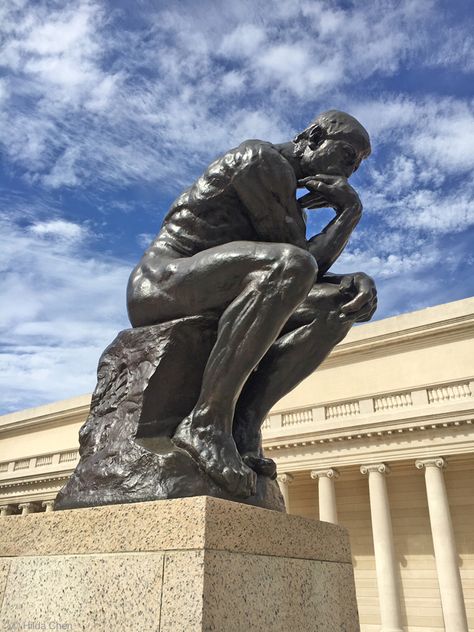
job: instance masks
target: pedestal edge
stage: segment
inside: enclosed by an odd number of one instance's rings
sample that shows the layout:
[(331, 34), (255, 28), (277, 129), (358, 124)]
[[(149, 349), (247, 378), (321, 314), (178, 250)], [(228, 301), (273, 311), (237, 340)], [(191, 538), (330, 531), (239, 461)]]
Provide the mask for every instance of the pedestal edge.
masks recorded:
[(350, 546), (347, 531), (340, 526), (206, 496), (188, 498), (87, 508), (0, 518), (0, 557), (11, 557), (39, 555), (62, 555), (204, 549), (304, 559), (351, 563)]

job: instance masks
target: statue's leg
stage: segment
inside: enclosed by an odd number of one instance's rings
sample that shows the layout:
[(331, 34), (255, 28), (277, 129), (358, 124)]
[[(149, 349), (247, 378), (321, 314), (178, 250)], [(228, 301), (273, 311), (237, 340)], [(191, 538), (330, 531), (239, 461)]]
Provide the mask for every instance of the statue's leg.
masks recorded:
[[(219, 321), (217, 341), (209, 357), (203, 376), (200, 396), (194, 410), (178, 427), (172, 439), (176, 445), (187, 450), (216, 482), (233, 494), (246, 497), (255, 493), (256, 480), (254, 472), (243, 463), (232, 436), (232, 431), (235, 406), (243, 386), (253, 370), (280, 333), (282, 327), (290, 315), (307, 294), (314, 280), (316, 265), (305, 257), (299, 261), (290, 255), (254, 273), (242, 283), (242, 291), (224, 311)], [(210, 284), (206, 291), (212, 290)]]
[(316, 262), (308, 252), (287, 244), (233, 242), (224, 246), (203, 251), (196, 256), (169, 261), (158, 271), (151, 283), (146, 279), (144, 295), (131, 304), (134, 299), (133, 286), (129, 292), (129, 308), (135, 326), (202, 313), (207, 310), (214, 310), (222, 314), (219, 321), (217, 339), (204, 371), (199, 399), (191, 414), (178, 426), (172, 439), (177, 446), (187, 451), (216, 482), (232, 494), (245, 497), (253, 494), (256, 482), (255, 473), (243, 463), (234, 441), (232, 433), (235, 404), (248, 377), (280, 333), (286, 321), (308, 294), (314, 282), (317, 270)]
[(336, 344), (344, 338), (350, 329), (355, 319), (347, 320), (340, 320), (340, 308), (349, 299), (341, 293), (338, 285), (322, 283), (314, 286), (305, 301), (301, 304), (285, 326), (282, 334), (269, 349), (259, 364), (258, 368), (250, 377), (243, 389), (236, 407), (233, 432), (235, 441), (244, 461), (255, 470), (270, 476), (274, 474), (275, 466), (272, 460), (263, 458), (261, 452), (261, 426), (266, 415), (277, 402), (317, 368)]

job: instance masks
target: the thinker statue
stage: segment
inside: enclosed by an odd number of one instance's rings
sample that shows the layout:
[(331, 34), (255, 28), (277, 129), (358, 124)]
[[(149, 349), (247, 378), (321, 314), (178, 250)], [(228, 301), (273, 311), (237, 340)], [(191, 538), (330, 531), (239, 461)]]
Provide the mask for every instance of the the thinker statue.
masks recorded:
[[(376, 291), (372, 279), (363, 273), (329, 274), (329, 270), (341, 253), (362, 215), (361, 201), (347, 180), (370, 153), (369, 134), (357, 120), (345, 113), (332, 110), (320, 115), (292, 141), (281, 144), (249, 139), (220, 157), (172, 204), (159, 233), (130, 276), (127, 295), (128, 313), (133, 327), (142, 330), (197, 316), (215, 319), (215, 336), (205, 358), (192, 408), (169, 426), (170, 413), (166, 413), (169, 448), (195, 463), (201, 475), (207, 477), (224, 496), (244, 499), (256, 495), (257, 474), (270, 480), (275, 476), (275, 463), (262, 455), (261, 424), (272, 406), (318, 367), (334, 346), (344, 338), (354, 322), (369, 321), (376, 308)], [(114, 433), (99, 420), (104, 414), (103, 400), (118, 381), (122, 389), (124, 381), (114, 374), (104, 387), (104, 375), (110, 364), (102, 362), (91, 416), (81, 432), (81, 463), (73, 476), (82, 477), (82, 487), (103, 472), (96, 453), (108, 455), (106, 444)], [(332, 208), (336, 215), (320, 234), (307, 239), (305, 209)], [(104, 492), (100, 500), (72, 501), (81, 486), (71, 484), (63, 490), (62, 507), (121, 501)], [(165, 486), (166, 463), (160, 461), (163, 472), (157, 484), (165, 487), (154, 498), (199, 493), (190, 482), (189, 492), (174, 492)], [(128, 426), (138, 437), (140, 420)], [(308, 188), (309, 192), (298, 200), (297, 188)], [(143, 495), (130, 495), (130, 500), (143, 500)]]

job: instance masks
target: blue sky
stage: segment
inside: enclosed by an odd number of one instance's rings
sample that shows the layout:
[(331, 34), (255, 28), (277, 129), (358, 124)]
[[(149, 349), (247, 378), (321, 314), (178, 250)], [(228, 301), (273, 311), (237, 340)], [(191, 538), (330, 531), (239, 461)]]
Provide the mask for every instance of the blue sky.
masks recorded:
[[(334, 271), (366, 271), (376, 278), (381, 298), (377, 319), (474, 295), (474, 81), (474, 9), (470, 0), (339, 1), (291, 0), (136, 2), (117, 1), (33, 2), (13, 0), (0, 4), (0, 259), (2, 270), (0, 281), (0, 412), (6, 412), (92, 391), (98, 356), (119, 330), (128, 326), (125, 307), (125, 286), (130, 271), (159, 227), (170, 202), (220, 153), (249, 137), (279, 142), (289, 140), (322, 110), (338, 107), (358, 117), (372, 135), (374, 152), (352, 180), (364, 203), (364, 217)], [(329, 211), (312, 212), (308, 231), (314, 233), (332, 216)]]

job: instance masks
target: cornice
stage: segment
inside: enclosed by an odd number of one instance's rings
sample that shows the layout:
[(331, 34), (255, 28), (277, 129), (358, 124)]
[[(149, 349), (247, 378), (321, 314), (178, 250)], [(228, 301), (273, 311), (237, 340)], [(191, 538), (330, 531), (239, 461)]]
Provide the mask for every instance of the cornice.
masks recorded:
[(399, 435), (437, 430), (442, 432), (446, 429), (465, 427), (474, 428), (473, 419), (470, 415), (467, 419), (442, 419), (428, 423), (413, 424), (413, 420), (403, 425), (385, 427), (374, 424), (361, 424), (353, 428), (331, 428), (326, 431), (319, 429), (304, 433), (275, 437), (268, 437), (263, 442), (264, 449), (268, 451), (293, 448), (310, 445), (325, 444), (340, 442), (348, 442), (371, 439), (375, 442), (388, 438), (393, 438)]
[(471, 463), (474, 456), (474, 430), (469, 435), (463, 434), (452, 434), (448, 437), (439, 434), (429, 433), (425, 440), (424, 435), (397, 435), (378, 443), (362, 439), (352, 444), (331, 443), (300, 446), (285, 448), (268, 452), (269, 456), (275, 460), (279, 469), (289, 473), (334, 467), (339, 469), (351, 467), (359, 468), (361, 464), (366, 464), (370, 456), (379, 463), (383, 462), (392, 465), (408, 461), (412, 463), (414, 468), (416, 460), (432, 459), (434, 454), (441, 454), (455, 462), (461, 460)]
[(69, 423), (80, 423), (85, 421), (89, 413), (91, 403), (60, 411), (56, 411), (42, 415), (29, 418), (19, 419), (13, 420), (0, 418), (0, 435), (21, 430), (28, 428), (37, 428), (57, 425), (65, 425)]
[(443, 338), (447, 341), (466, 336), (472, 337), (472, 330), (474, 323), (474, 314), (471, 313), (449, 319), (421, 325), (396, 331), (391, 331), (384, 333), (353, 340), (344, 341), (337, 345), (321, 366), (328, 367), (344, 363), (350, 354), (352, 362), (355, 356), (362, 354), (378, 355), (382, 349), (384, 354), (395, 352), (399, 348), (410, 348), (414, 349), (425, 345), (426, 338), (435, 339), (437, 344)]
[(64, 481), (68, 480), (73, 470), (69, 471), (64, 473), (58, 474), (45, 475), (14, 480), (14, 479), (5, 480), (0, 483), (0, 492), (3, 490), (21, 487), (36, 487), (40, 486), (44, 487), (59, 481)]

